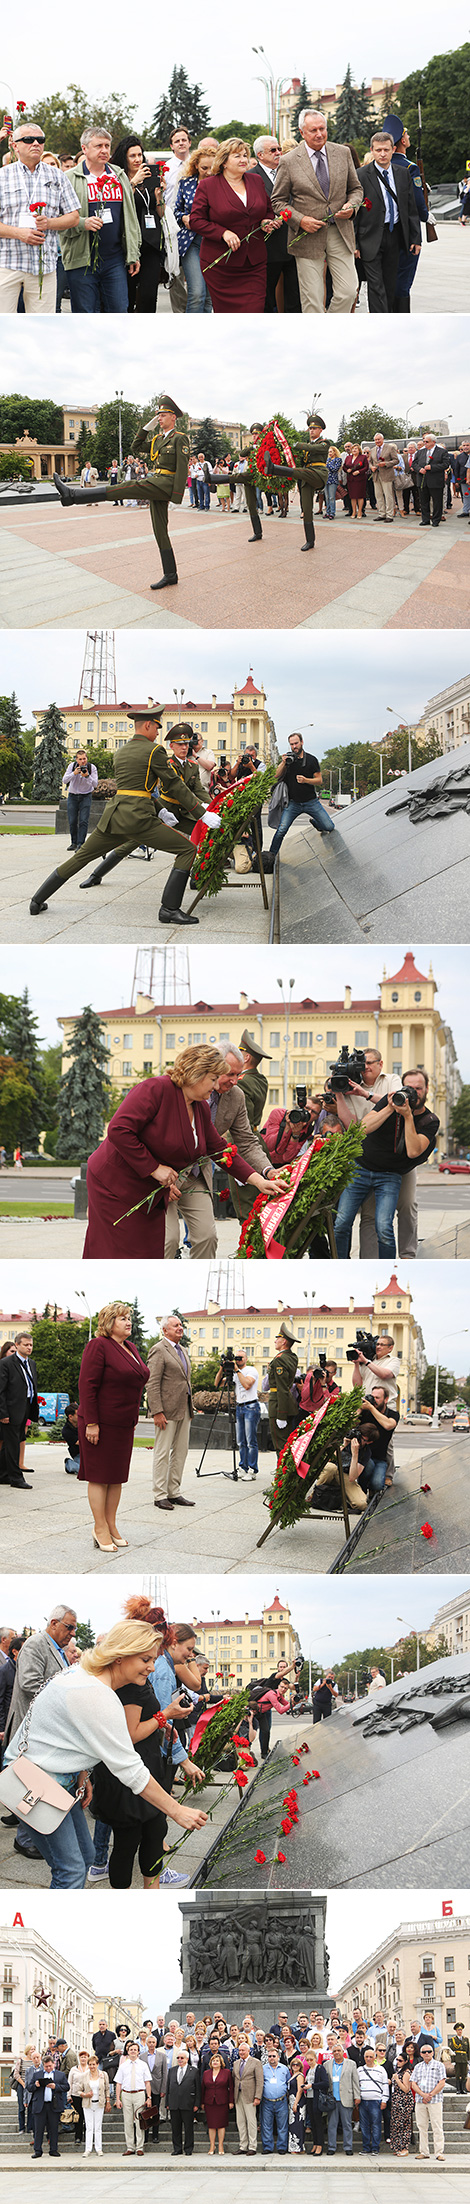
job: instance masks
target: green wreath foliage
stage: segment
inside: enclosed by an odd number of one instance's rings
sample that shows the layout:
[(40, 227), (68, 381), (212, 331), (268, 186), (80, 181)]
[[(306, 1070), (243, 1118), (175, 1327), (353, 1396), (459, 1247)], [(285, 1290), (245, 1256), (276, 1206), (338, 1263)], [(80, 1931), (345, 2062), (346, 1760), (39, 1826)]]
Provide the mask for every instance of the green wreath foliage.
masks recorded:
[[(313, 1155), (290, 1206), (276, 1230), (276, 1240), (285, 1246), (294, 1228), (305, 1218), (306, 1228), (309, 1217), (316, 1204), (335, 1208), (344, 1187), (350, 1183), (362, 1154), (364, 1136), (360, 1126), (351, 1124), (342, 1135), (333, 1133)], [(266, 1259), (266, 1251), (260, 1221), (260, 1212), (265, 1205), (261, 1196), (257, 1198), (252, 1210), (242, 1229), (236, 1259)], [(288, 1259), (297, 1259), (302, 1251), (302, 1238), (287, 1252)]]
[(255, 774), (244, 787), (237, 787), (236, 782), (228, 792), (221, 811), (221, 827), (205, 837), (193, 862), (192, 876), (197, 888), (203, 889), (206, 896), (211, 897), (217, 895), (226, 883), (226, 866), (236, 844), (250, 824), (254, 814), (268, 800), (276, 778), (275, 767), (269, 766), (261, 773)]
[(292, 1439), (307, 1429), (309, 1418), (303, 1419), (278, 1460), (274, 1481), (264, 1496), (264, 1504), (269, 1508), (272, 1524), (286, 1529), (309, 1513), (308, 1495), (314, 1482), (336, 1446), (342, 1445), (355, 1425), (363, 1397), (362, 1388), (355, 1387), (349, 1395), (342, 1394), (338, 1400), (332, 1403), (312, 1439), (307, 1453), (308, 1469), (306, 1478), (301, 1478), (292, 1455)]
[(205, 1780), (209, 1778), (215, 1765), (224, 1749), (231, 1740), (247, 1710), (249, 1698), (249, 1686), (232, 1695), (229, 1701), (221, 1706), (213, 1715), (202, 1735), (194, 1755), (195, 1763), (204, 1772)]

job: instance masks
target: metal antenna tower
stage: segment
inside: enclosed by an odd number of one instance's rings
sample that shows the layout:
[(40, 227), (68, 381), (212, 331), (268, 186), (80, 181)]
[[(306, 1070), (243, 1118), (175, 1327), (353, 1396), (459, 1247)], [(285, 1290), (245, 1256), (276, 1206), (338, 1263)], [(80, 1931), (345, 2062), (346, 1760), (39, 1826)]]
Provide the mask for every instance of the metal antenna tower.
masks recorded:
[(114, 631), (87, 631), (85, 648), (79, 694), (79, 705), (86, 699), (97, 705), (115, 706), (117, 701), (115, 658), (115, 638)]
[(211, 1263), (208, 1272), (204, 1306), (207, 1310), (210, 1304), (216, 1304), (224, 1310), (246, 1309), (245, 1291), (244, 1266), (232, 1260)]
[(191, 1005), (191, 982), (188, 949), (163, 947), (141, 947), (137, 950), (135, 958), (131, 1002), (133, 1007), (138, 994), (145, 995), (160, 1007), (166, 1005)]
[(142, 1582), (144, 1594), (151, 1599), (152, 1605), (161, 1607), (168, 1616), (168, 1589), (166, 1576), (158, 1575), (144, 1575)]

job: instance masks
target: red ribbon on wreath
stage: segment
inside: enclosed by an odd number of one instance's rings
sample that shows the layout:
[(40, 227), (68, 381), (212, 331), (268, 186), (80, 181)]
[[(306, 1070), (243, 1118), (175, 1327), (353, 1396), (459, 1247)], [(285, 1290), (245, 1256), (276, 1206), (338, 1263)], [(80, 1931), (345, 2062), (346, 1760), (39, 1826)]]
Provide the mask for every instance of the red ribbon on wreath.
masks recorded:
[(295, 470), (295, 460), (287, 440), (277, 420), (273, 418), (268, 424), (259, 446), (255, 446), (256, 462), (259, 473), (264, 476), (268, 475), (267, 459), (272, 459), (277, 465), (282, 463)]

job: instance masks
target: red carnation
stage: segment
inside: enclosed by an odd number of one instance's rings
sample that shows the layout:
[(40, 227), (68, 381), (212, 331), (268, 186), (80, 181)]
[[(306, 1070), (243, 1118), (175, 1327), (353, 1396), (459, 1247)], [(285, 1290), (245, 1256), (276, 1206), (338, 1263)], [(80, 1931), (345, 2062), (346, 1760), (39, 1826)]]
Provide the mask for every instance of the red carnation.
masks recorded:
[(315, 1769), (311, 1771), (312, 1777), (315, 1779), (320, 1780), (320, 1771), (319, 1771)]
[(290, 1832), (293, 1825), (291, 1820), (286, 1818), (281, 1823), (282, 1832), (286, 1837)]
[(278, 1851), (277, 1857), (277, 1861), (281, 1864), (286, 1864), (286, 1856), (282, 1851)]
[(432, 1538), (434, 1534), (432, 1528), (428, 1522), (425, 1522), (421, 1527), (421, 1533), (428, 1541)]
[(261, 1865), (262, 1864), (266, 1864), (266, 1856), (262, 1850), (258, 1850), (254, 1856), (255, 1860), (255, 1864)]
[(237, 1769), (234, 1774), (234, 1782), (241, 1791), (248, 1783), (248, 1776)]
[(22, 101), (17, 101), (16, 106), (17, 113), (21, 115), (25, 113), (26, 103)]
[(298, 1755), (294, 1755), (293, 1758), (293, 1763), (296, 1767), (300, 1764)]
[(293, 211), (290, 207), (286, 207), (281, 210), (281, 220), (289, 222), (293, 217)]
[(372, 211), (372, 203), (366, 196), (363, 201), (363, 206), (366, 211)]

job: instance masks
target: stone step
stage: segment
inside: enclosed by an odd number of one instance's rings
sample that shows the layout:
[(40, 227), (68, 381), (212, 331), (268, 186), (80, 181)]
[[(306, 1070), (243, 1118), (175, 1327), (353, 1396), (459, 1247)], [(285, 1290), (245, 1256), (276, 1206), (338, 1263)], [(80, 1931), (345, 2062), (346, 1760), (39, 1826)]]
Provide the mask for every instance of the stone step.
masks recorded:
[[(470, 2155), (470, 2132), (463, 2129), (467, 2103), (464, 2097), (449, 2095), (444, 2100), (444, 2125), (446, 2153), (449, 2157), (465, 2154)], [(30, 2159), (30, 2141), (20, 2135), (17, 2124), (16, 2101), (0, 2100), (0, 2154)], [(124, 2148), (122, 2116), (113, 2109), (103, 2122), (103, 2155), (117, 2155)], [(171, 2150), (171, 2132), (169, 2120), (161, 2123), (159, 2145), (146, 2144), (146, 2156), (167, 2155)], [(81, 2153), (75, 2143), (74, 2129), (68, 2126), (60, 2130), (59, 2153), (80, 2157)], [(230, 2117), (225, 2140), (225, 2156), (239, 2156), (238, 2133), (233, 2112)], [(208, 2144), (205, 2120), (201, 2118), (195, 2122), (195, 2156), (207, 2156)], [(354, 2130), (354, 2155), (361, 2155), (361, 2131)], [(380, 2156), (388, 2161), (391, 2155), (387, 2145), (382, 2143)], [(342, 2156), (342, 2140), (338, 2135), (338, 2156)], [(262, 2155), (258, 2144), (258, 2156)]]

